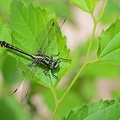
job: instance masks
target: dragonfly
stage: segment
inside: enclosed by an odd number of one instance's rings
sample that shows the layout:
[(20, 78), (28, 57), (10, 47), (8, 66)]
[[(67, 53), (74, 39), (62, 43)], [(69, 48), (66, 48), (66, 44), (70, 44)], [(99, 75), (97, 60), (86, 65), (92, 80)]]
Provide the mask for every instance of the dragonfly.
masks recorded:
[[(46, 69), (42, 72), (46, 75), (50, 75), (46, 73), (48, 73), (48, 71), (51, 71), (52, 76), (57, 79), (59, 78), (54, 74), (53, 70), (57, 68), (58, 68), (59, 64), (59, 61), (64, 60), (62, 61), (70, 60), (68, 59), (62, 58), (54, 59), (54, 56), (58, 56), (60, 54), (58, 53), (57, 55), (53, 55), (49, 56), (43, 53), (42, 49), (38, 50), (37, 53), (38, 54), (32, 54), (28, 53), (21, 49), (17, 47), (12, 45), (13, 44), (10, 44), (5, 41), (0, 41), (0, 46), (11, 50), (17, 52), (21, 54), (23, 54), (28, 57), (32, 59), (32, 63), (29, 66), (29, 67), (33, 65), (38, 66), (43, 65), (45, 68)], [(34, 75), (32, 75), (32, 77), (28, 85), (27, 86), (27, 87), (23, 96), (22, 97), (21, 102), (23, 102), (26, 98), (27, 97), (30, 90), (31, 83)], [(62, 24), (57, 31), (54, 36), (59, 32), (61, 27), (62, 27), (66, 20), (67, 19), (65, 19)], [(14, 94), (17, 91), (21, 83), (21, 81), (19, 84), (13, 92)], [(51, 31), (51, 30), (54, 26), (54, 22), (53, 21), (51, 29), (49, 30), (47, 35), (49, 35)], [(50, 39), (48, 43), (52, 40)]]

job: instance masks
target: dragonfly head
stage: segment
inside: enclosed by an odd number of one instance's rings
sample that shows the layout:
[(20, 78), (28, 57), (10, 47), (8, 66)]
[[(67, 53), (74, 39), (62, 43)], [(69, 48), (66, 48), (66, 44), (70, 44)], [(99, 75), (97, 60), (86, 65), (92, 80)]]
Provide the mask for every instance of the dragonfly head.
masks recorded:
[(59, 67), (58, 66), (58, 62), (59, 61), (55, 60), (51, 63), (53, 64), (49, 67), (52, 69)]

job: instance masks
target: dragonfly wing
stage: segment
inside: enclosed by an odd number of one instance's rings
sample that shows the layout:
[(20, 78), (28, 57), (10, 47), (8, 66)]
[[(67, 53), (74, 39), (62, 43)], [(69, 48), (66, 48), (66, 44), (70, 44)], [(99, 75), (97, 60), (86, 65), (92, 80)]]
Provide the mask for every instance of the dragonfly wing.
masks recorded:
[(36, 68), (31, 70), (35, 72), (32, 72), (32, 74), (29, 81), (29, 79), (24, 80), (24, 82), (22, 88), (21, 97), (20, 101), (23, 102), (27, 97), (30, 91), (30, 89), (34, 76), (36, 71), (38, 67), (39, 66), (33, 67)]
[(14, 75), (15, 76), (11, 76), (9, 81), (8, 84), (9, 84), (8, 87), (8, 95), (12, 95), (12, 94), (16, 93), (20, 86), (23, 80), (23, 77), (20, 71), (16, 71)]
[(22, 88), (21, 96), (20, 101), (23, 102), (27, 97), (30, 91), (30, 87), (31, 87), (32, 80), (24, 80)]

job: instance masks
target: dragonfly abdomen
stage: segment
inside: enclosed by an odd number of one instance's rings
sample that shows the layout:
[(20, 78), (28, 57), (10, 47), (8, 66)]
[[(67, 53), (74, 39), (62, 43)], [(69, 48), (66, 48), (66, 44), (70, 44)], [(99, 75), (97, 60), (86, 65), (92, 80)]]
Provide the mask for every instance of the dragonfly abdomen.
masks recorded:
[(28, 56), (32, 58), (33, 59), (35, 58), (30, 54), (12, 45), (4, 41), (0, 41), (0, 46), (2, 47), (9, 48), (20, 53), (24, 53), (23, 54)]

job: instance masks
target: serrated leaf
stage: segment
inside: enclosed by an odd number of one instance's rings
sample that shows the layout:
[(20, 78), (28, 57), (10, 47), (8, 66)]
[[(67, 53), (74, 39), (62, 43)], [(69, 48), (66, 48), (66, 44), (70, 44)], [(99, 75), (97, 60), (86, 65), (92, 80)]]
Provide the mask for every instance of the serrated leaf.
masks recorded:
[(69, 0), (70, 3), (73, 4), (86, 12), (91, 13), (93, 13), (95, 7), (99, 0)]
[(98, 58), (107, 62), (109, 62), (115, 64), (120, 64), (120, 20), (116, 20), (116, 22), (111, 25), (106, 31), (102, 31), (102, 32), (99, 37), (98, 39), (99, 45), (98, 53), (96, 54), (98, 54)]
[[(37, 54), (37, 51), (40, 49), (44, 50), (42, 52), (49, 56), (54, 55), (58, 55), (56, 54), (60, 53), (59, 56), (55, 57), (56, 60), (58, 58), (56, 57), (63, 58), (68, 58), (69, 54), (69, 51), (66, 46), (66, 38), (62, 36), (58, 26), (58, 24), (56, 20), (55, 14), (51, 14), (46, 11), (47, 10), (43, 10), (38, 6), (33, 6), (32, 4), (26, 5), (23, 4), (23, 3), (15, 1), (13, 1), (11, 7), (11, 12), (10, 16), (11, 20), (9, 25), (12, 32), (12, 41), (13, 45), (21, 49), (30, 54)], [(49, 74), (51, 75), (46, 75), (42, 72), (46, 69), (43, 67), (28, 67), (28, 63), (29, 64), (33, 61), (23, 55), (19, 54), (15, 57), (18, 59), (18, 66), (21, 71), (25, 74), (25, 78), (27, 75), (27, 78), (32, 79), (33, 73), (34, 75), (34, 80), (39, 83), (49, 87), (57, 85), (57, 84), (59, 81), (52, 76), (50, 72)], [(60, 79), (65, 73), (68, 68), (70, 62), (60, 62), (59, 64), (60, 70), (55, 71), (55, 75)], [(51, 29), (53, 21), (54, 21), (54, 24), (53, 29)], [(50, 30), (50, 34), (49, 32)]]
[(108, 101), (109, 100), (104, 101), (101, 101), (97, 103), (92, 103), (88, 105), (84, 105), (82, 108), (78, 107), (77, 107), (70, 111), (70, 112), (67, 118), (63, 118), (62, 120), (116, 120), (120, 119), (120, 98), (118, 98)]

